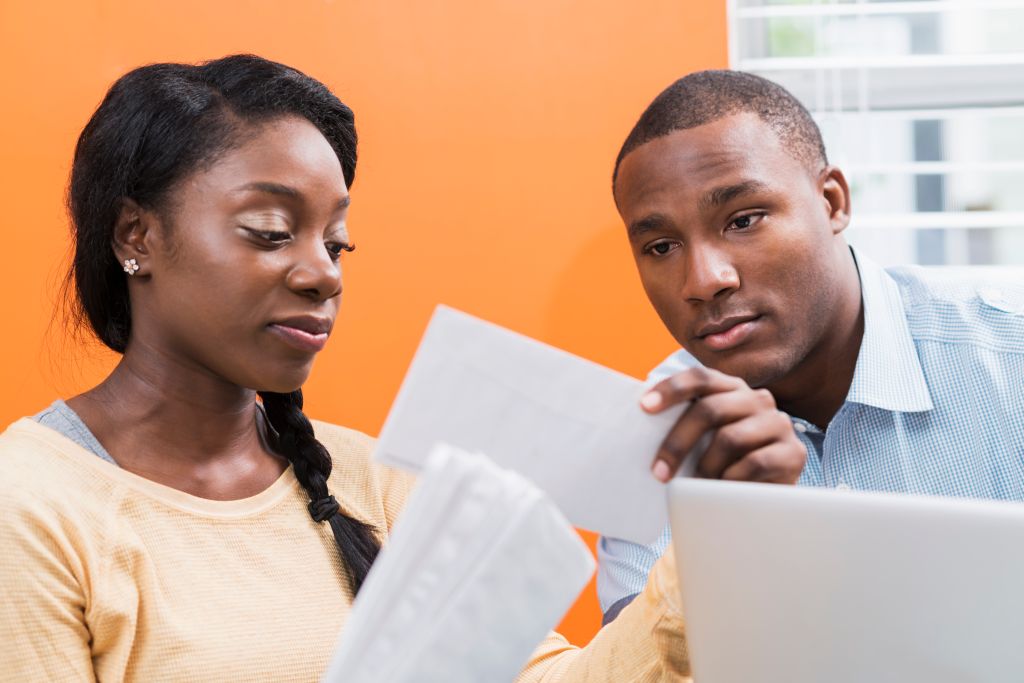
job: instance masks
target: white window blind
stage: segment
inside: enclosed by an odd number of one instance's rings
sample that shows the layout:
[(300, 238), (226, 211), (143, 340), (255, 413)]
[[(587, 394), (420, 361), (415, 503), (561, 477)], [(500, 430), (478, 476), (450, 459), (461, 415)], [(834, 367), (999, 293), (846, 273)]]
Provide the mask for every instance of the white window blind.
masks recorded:
[(883, 263), (970, 264), (1024, 264), (1024, 0), (728, 0), (730, 62), (733, 68), (762, 75), (788, 88), (808, 107), (820, 125), (831, 160), (846, 171), (853, 193), (853, 217), (848, 238)]

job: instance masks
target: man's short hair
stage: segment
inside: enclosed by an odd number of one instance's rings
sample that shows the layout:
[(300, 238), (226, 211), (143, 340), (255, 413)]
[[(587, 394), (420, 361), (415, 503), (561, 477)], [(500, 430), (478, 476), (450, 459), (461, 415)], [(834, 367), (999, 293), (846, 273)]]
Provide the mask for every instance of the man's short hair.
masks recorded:
[(710, 123), (726, 116), (746, 112), (754, 113), (775, 132), (787, 152), (816, 171), (828, 164), (820, 131), (807, 109), (790, 93), (778, 84), (753, 74), (728, 70), (707, 70), (690, 74), (676, 81), (656, 97), (643, 113), (625, 141), (617, 157), (613, 174), (613, 186), (622, 160), (633, 150), (649, 141), (683, 130)]

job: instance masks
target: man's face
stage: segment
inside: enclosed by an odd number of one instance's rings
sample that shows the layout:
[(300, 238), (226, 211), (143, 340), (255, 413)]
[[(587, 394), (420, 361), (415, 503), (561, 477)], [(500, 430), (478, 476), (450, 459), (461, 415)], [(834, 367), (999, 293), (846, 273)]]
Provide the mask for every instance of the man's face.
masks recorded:
[(661, 318), (678, 342), (707, 366), (744, 379), (750, 386), (769, 386), (786, 378), (826, 338), (843, 290), (857, 283), (843, 282), (841, 258), (848, 258), (840, 233), (848, 223), (848, 191), (841, 173), (833, 169), (814, 170), (786, 152), (773, 130), (753, 113), (740, 113), (656, 139), (633, 150), (622, 160), (615, 186), (615, 200), (629, 233), (630, 242), (645, 291)]

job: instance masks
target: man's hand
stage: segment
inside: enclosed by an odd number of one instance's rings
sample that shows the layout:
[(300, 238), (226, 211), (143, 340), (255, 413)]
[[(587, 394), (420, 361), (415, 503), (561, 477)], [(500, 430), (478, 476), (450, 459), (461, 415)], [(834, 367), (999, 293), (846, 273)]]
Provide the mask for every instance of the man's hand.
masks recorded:
[(698, 463), (696, 469), (697, 475), (706, 478), (795, 484), (802, 472), (807, 456), (806, 449), (797, 437), (788, 415), (778, 410), (772, 393), (765, 389), (751, 389), (743, 380), (708, 368), (694, 366), (657, 383), (641, 400), (641, 405), (648, 413), (659, 413), (672, 406), (690, 402), (660, 447), (652, 468), (654, 476), (665, 483), (677, 472), (683, 461), (705, 433), (711, 433), (710, 444)]

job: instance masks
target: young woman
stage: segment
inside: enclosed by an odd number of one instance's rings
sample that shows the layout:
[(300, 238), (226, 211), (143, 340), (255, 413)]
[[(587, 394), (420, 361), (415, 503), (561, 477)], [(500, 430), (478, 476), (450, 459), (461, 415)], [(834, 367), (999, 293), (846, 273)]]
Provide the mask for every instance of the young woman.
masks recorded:
[[(403, 475), (370, 462), (371, 439), (352, 430), (310, 421), (303, 415), (301, 387), (332, 331), (342, 292), (340, 256), (352, 249), (345, 221), (356, 164), (356, 136), (352, 112), (320, 83), (291, 68), (252, 56), (233, 56), (199, 65), (161, 64), (135, 69), (116, 82), (80, 136), (68, 194), (76, 247), (68, 285), (76, 298), (78, 318), (122, 359), (102, 384), (9, 427), (0, 438), (0, 679), (15, 681), (317, 681), (324, 670), (354, 598), (404, 501), (411, 482)], [(618, 681), (675, 679), (688, 669), (674, 573), (669, 552), (642, 596), (582, 651), (554, 634), (540, 646), (520, 680)]]

